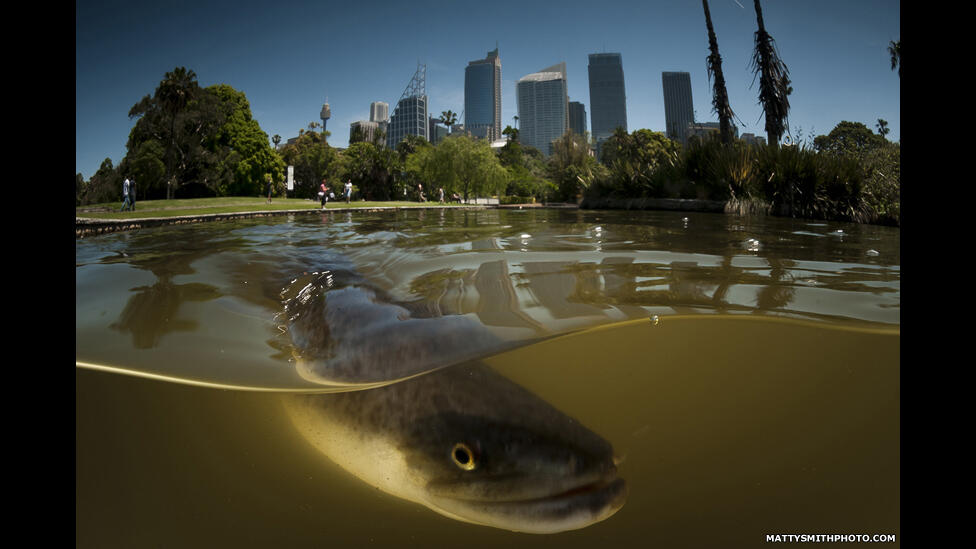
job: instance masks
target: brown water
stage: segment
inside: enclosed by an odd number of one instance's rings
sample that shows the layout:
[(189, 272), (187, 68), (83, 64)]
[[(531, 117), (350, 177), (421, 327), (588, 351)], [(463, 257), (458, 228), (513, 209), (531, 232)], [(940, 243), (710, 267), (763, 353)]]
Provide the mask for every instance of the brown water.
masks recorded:
[[(898, 229), (771, 219), (752, 220), (708, 214), (537, 211), (433, 212), (318, 214), (271, 222), (215, 223), (114, 234), (77, 241), (76, 289), (76, 534), (78, 547), (179, 546), (183, 547), (456, 546), (760, 546), (773, 534), (895, 534), (900, 539), (899, 356), (900, 261)], [(536, 536), (459, 522), (382, 492), (336, 466), (302, 436), (282, 410), (288, 390), (322, 390), (299, 375), (282, 303), (291, 284), (325, 271), (357, 273), (389, 299), (406, 305), (415, 318), (464, 315), (504, 342), (530, 345), (484, 358), (485, 363), (609, 441), (623, 459), (618, 472), (628, 485), (627, 501), (614, 516), (580, 530)], [(186, 380), (238, 389), (187, 385)]]

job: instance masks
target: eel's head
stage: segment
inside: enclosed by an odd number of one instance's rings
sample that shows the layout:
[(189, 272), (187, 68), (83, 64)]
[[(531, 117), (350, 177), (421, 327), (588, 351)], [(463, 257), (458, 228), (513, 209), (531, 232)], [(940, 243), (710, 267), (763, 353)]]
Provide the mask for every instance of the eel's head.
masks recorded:
[(543, 431), (530, 426), (459, 414), (443, 414), (417, 422), (407, 439), (404, 452), (412, 470), (417, 472), (429, 507), (447, 516), (464, 521), (527, 533), (550, 533), (581, 528), (608, 518), (623, 506), (626, 496), (625, 482), (618, 477), (613, 449), (608, 442), (563, 415), (567, 425), (551, 425)]

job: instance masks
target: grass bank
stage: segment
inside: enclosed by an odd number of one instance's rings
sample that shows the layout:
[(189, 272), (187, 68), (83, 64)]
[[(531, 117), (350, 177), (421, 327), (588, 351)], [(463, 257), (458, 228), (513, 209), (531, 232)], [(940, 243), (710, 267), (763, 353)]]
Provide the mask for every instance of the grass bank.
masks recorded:
[[(266, 198), (246, 197), (219, 197), (209, 198), (136, 201), (136, 211), (120, 212), (122, 201), (82, 206), (76, 208), (76, 217), (94, 219), (118, 220), (196, 215), (276, 211), (307, 210), (321, 210), (320, 202), (307, 199), (285, 198), (273, 198), (272, 203), (268, 203)], [(457, 204), (440, 204), (436, 201), (420, 202), (396, 201), (384, 202), (353, 201), (348, 204), (344, 201), (331, 201), (326, 205), (327, 209), (395, 207), (427, 207), (431, 206), (454, 207), (475, 207)]]

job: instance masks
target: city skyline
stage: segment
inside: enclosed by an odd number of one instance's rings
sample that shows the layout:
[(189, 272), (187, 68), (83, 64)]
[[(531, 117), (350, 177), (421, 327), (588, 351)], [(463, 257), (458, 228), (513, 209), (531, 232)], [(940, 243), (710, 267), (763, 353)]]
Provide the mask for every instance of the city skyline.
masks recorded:
[[(128, 4), (113, 0), (98, 2), (76, 2), (76, 170), (89, 179), (106, 157), (119, 165), (133, 121), (127, 115), (132, 105), (153, 92), (166, 73), (181, 65), (195, 72), (201, 86), (225, 83), (244, 93), (263, 132), (288, 140), (318, 118), (326, 98), (331, 106), (330, 144), (344, 148), (350, 123), (369, 119), (370, 102), (383, 101), (393, 107), (419, 62), (428, 65), (428, 111), (434, 116), (449, 109), (461, 115), (464, 103), (464, 70), (468, 63), (497, 46), (506, 66), (501, 82), (502, 126), (514, 125), (516, 80), (543, 67), (565, 60), (569, 98), (592, 109), (587, 82), (588, 54), (619, 51), (625, 59), (628, 130), (665, 131), (661, 72), (684, 71), (691, 73), (696, 121), (717, 121), (711, 109), (711, 85), (706, 74), (707, 39), (701, 2), (606, 2), (603, 9), (584, 18), (573, 16), (590, 4), (571, 0), (554, 12), (551, 4), (500, 0), (475, 21), (468, 18), (478, 3), (419, 0), (408, 6), (379, 3), (379, 8), (327, 2), (286, 1), (275, 5), (252, 2), (200, 1), (174, 8)], [(807, 140), (826, 133), (843, 120), (863, 123), (873, 130), (878, 118), (888, 120), (889, 140), (900, 140), (900, 78), (890, 67), (889, 41), (900, 40), (900, 4), (892, 1), (762, 1), (764, 21), (790, 71), (792, 87), (789, 128)], [(714, 0), (709, 1), (733, 110), (742, 121), (738, 131), (765, 136), (758, 89), (749, 66), (756, 23), (752, 3)], [(438, 28), (421, 36), (409, 32), (410, 22), (423, 22), (437, 16)], [(380, 32), (361, 33), (365, 25)]]

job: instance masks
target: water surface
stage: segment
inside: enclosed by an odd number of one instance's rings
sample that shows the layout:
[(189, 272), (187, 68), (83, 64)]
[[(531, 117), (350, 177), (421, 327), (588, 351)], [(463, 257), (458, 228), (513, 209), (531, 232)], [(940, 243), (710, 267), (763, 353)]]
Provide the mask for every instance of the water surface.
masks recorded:
[(898, 228), (691, 213), (534, 210), (459, 211), (447, 209), (375, 213), (329, 212), (273, 221), (250, 220), (155, 228), (79, 239), (76, 254), (76, 355), (81, 362), (236, 386), (292, 389), (307, 387), (308, 382), (286, 366), (294, 354), (281, 314), (286, 288), (300, 278), (328, 272), (358, 273), (390, 300), (409, 306), (416, 316), (464, 315), (505, 341), (527, 341), (612, 322), (674, 314), (759, 314), (840, 323), (900, 325), (900, 253)]

